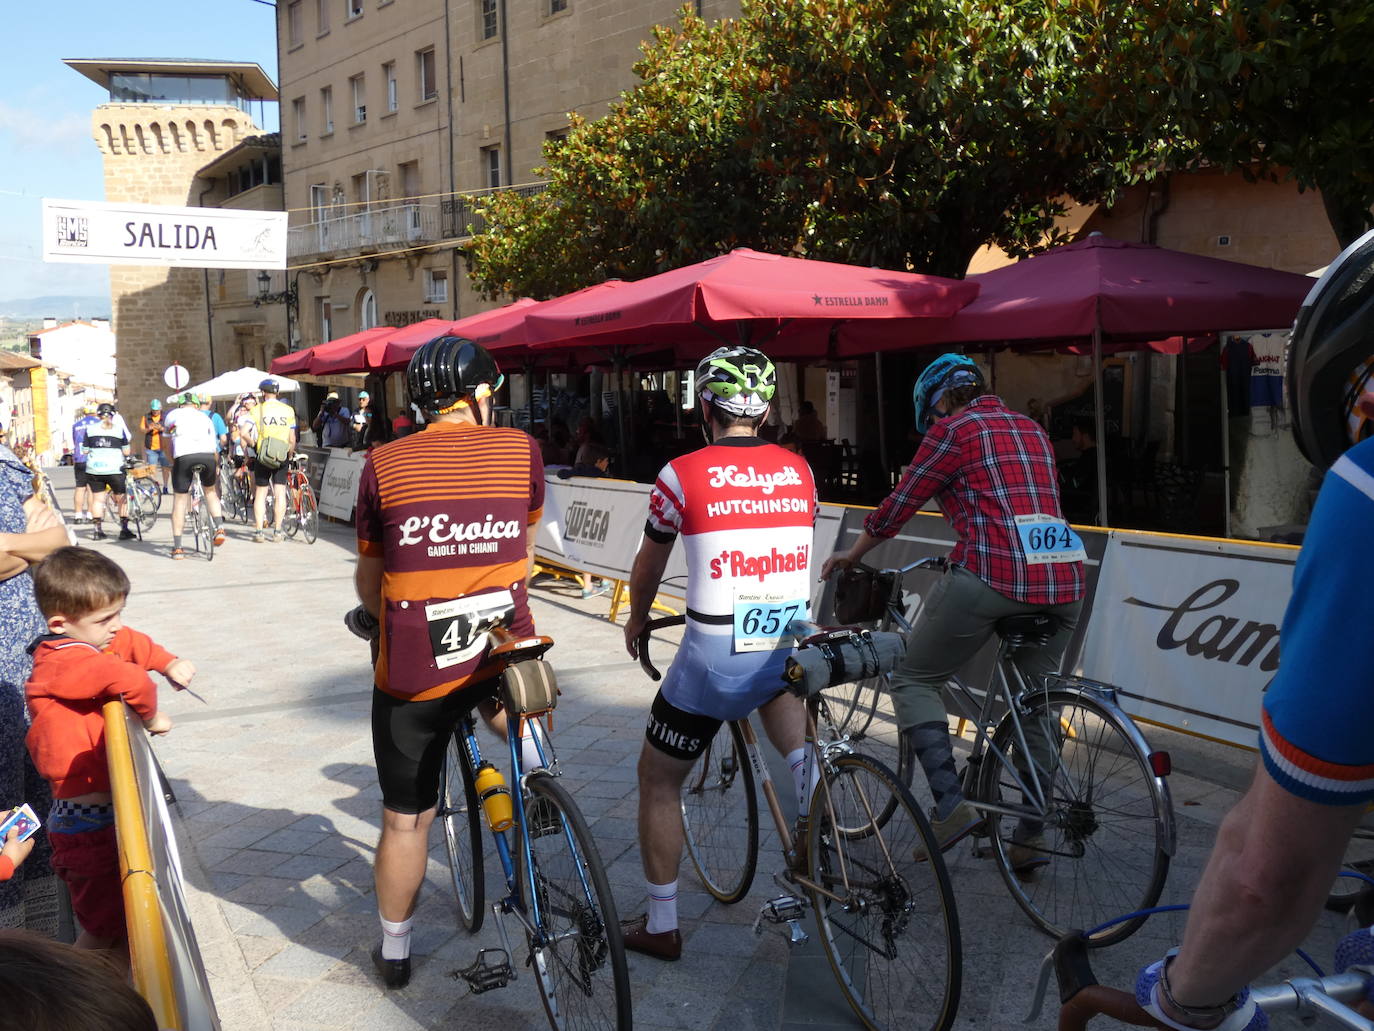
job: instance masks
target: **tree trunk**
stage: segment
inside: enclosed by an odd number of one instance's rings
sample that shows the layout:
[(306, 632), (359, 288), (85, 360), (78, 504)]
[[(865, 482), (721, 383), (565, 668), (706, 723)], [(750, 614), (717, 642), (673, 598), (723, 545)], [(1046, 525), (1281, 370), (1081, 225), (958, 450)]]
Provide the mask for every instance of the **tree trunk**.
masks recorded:
[(1370, 228), (1371, 220), (1370, 208), (1366, 199), (1344, 191), (1336, 184), (1325, 185), (1318, 176), (1317, 186), (1321, 193), (1325, 212), (1342, 250), (1358, 239)]

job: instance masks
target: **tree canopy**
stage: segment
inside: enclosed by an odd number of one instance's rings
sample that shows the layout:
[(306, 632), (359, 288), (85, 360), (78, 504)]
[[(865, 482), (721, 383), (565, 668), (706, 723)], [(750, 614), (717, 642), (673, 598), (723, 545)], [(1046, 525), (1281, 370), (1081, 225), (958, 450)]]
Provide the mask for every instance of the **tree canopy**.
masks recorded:
[[(740, 247), (959, 276), (978, 247), (992, 242), (1019, 254), (1058, 242), (1053, 223), (1068, 201), (1108, 201), (1123, 184), (1204, 158), (1264, 175), (1288, 169), (1354, 220), (1372, 199), (1368, 92), (1340, 82), (1341, 70), (1374, 54), (1374, 13), (1348, 2), (1322, 6), (1315, 0), (1154, 0), (744, 0), (740, 19), (708, 24), (684, 9), (677, 26), (657, 28), (635, 69), (639, 82), (599, 121), (574, 118), (567, 140), (546, 147), (548, 189), (533, 196), (495, 193), (484, 204), (485, 227), (468, 246), (471, 274), (483, 293), (550, 296), (610, 277), (638, 278)], [(1312, 109), (1339, 86), (1344, 102), (1316, 117), (1331, 128), (1314, 134)], [(1343, 32), (1353, 38), (1339, 49), (1322, 44)]]

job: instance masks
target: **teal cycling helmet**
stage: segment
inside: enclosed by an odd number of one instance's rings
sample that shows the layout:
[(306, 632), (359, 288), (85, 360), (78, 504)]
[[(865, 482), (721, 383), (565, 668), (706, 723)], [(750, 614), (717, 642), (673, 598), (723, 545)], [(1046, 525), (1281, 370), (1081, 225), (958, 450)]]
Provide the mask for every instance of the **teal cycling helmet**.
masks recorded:
[(776, 390), (776, 372), (772, 362), (761, 352), (749, 346), (721, 347), (704, 358), (696, 368), (695, 387), (699, 396), (710, 404), (735, 416), (758, 417), (766, 412)]
[(983, 386), (985, 382), (981, 370), (972, 359), (962, 355), (950, 353), (940, 356), (922, 371), (913, 388), (913, 401), (915, 412), (915, 427), (920, 432), (926, 434), (935, 420), (934, 407), (946, 391), (953, 387), (966, 386)]

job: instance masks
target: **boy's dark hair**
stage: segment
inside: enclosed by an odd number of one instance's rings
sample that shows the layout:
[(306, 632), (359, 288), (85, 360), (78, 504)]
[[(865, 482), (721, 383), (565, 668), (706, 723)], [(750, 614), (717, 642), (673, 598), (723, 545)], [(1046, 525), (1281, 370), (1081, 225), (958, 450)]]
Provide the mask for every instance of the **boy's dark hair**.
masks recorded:
[(1077, 416), (1072, 419), (1071, 425), (1071, 429), (1076, 430), (1081, 434), (1090, 438), (1096, 441), (1096, 421), (1094, 416)]
[(33, 569), (34, 592), (40, 610), (47, 619), (59, 614), (72, 619), (78, 619), (125, 598), (130, 590), (130, 581), (122, 569), (108, 557), (92, 549), (70, 546), (57, 549)]
[(0, 932), (0, 997), (3, 1001), (4, 1027), (22, 1028), (26, 1031), (158, 1031), (158, 1024), (150, 1005), (104, 960), (92, 952), (80, 950), (27, 931), (4, 930)]
[(608, 449), (601, 445), (590, 442), (582, 446), (581, 453), (586, 465), (595, 465), (601, 461), (610, 459), (611, 455)]
[(942, 402), (947, 411), (952, 411), (966, 405), (976, 398), (989, 393), (985, 385), (979, 384), (970, 384), (962, 386), (951, 387), (945, 392)]

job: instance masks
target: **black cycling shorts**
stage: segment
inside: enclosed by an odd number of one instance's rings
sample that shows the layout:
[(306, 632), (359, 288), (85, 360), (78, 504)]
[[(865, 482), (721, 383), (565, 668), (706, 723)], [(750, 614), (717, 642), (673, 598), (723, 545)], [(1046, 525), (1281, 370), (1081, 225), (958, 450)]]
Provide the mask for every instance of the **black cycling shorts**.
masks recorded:
[(200, 466), (199, 480), (203, 488), (211, 488), (217, 483), (217, 463), (214, 455), (210, 453), (197, 453), (178, 457), (173, 460), (171, 477), (174, 494), (189, 493), (195, 466)]
[(92, 473), (86, 472), (86, 486), (96, 493), (102, 493), (107, 486), (117, 496), (123, 496), (126, 492), (126, 478), (124, 472), (105, 474)]
[(460, 719), (471, 711), (477, 703), (494, 696), (498, 680), (492, 679), (467, 686), (448, 695), (423, 701), (411, 701), (393, 696), (374, 687), (371, 722), (375, 763), (386, 809), (405, 814), (418, 814), (434, 808), (438, 802), (439, 782), (448, 742)]
[(284, 464), (275, 469), (269, 469), (260, 461), (255, 461), (253, 465), (253, 475), (255, 487), (265, 487), (271, 485), (286, 485), (289, 468)]
[(688, 712), (675, 706), (665, 698), (660, 690), (653, 701), (645, 732), (646, 740), (658, 750), (671, 757), (692, 762), (701, 755), (716, 735), (724, 721), (720, 719)]
[(88, 487), (87, 478), (86, 463), (82, 462), (80, 463), (74, 463), (74, 484), (76, 488)]

